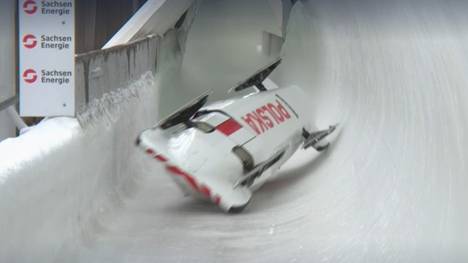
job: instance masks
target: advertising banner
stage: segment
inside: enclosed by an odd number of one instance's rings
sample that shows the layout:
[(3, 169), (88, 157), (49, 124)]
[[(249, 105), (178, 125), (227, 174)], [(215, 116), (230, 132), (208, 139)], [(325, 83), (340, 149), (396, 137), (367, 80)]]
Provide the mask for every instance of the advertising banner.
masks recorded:
[(74, 39), (74, 0), (18, 0), (19, 24), (19, 76), (20, 98), (20, 112), (21, 116), (75, 116), (74, 61), (75, 52)]

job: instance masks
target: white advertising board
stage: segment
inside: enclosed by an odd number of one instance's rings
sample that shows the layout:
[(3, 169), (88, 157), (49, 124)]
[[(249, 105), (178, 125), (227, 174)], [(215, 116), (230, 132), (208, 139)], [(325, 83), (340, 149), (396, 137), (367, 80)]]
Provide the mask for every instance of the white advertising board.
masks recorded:
[(74, 63), (75, 50), (74, 41), (74, 0), (18, 0), (19, 24), (19, 75), (20, 97), (20, 112), (21, 116), (75, 116)]

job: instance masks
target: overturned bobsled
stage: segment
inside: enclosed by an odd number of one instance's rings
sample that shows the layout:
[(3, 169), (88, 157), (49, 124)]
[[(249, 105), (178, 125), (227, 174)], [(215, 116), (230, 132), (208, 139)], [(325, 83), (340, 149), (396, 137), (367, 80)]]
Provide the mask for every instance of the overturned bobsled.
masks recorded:
[(161, 121), (156, 126), (141, 133), (137, 140), (137, 145), (153, 158), (165, 164), (167, 171), (182, 189), (185, 193), (211, 201), (225, 211), (232, 212), (241, 212), (251, 200), (253, 190), (264, 184), (294, 153), (300, 146), (307, 148), (311, 147), (318, 151), (324, 151), (330, 144), (324, 139), (336, 130), (336, 124), (322, 131), (315, 131), (308, 115), (306, 94), (297, 86), (280, 88), (266, 77), (280, 64), (279, 60), (260, 71), (233, 89), (235, 92), (254, 87), (256, 91), (247, 95), (213, 103), (207, 104), (209, 93), (204, 94)]

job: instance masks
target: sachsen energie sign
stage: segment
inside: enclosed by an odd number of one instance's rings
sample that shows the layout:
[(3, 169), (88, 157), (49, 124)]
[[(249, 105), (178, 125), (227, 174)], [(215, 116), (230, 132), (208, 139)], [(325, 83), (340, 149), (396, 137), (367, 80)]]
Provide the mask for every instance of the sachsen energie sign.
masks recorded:
[(19, 62), (20, 110), (21, 116), (71, 116), (75, 115), (74, 62), (75, 51), (74, 46), (74, 0), (19, 0), (18, 10), (19, 14)]

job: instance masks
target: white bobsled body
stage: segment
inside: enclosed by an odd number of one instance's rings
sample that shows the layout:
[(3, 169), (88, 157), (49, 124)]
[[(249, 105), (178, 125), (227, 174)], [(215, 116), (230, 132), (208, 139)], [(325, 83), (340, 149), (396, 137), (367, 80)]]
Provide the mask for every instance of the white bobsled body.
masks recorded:
[[(262, 87), (264, 91), (196, 107), (189, 113), (182, 111), (177, 117), (179, 121), (169, 121), (143, 132), (138, 139), (138, 144), (148, 154), (165, 165), (167, 171), (182, 189), (186, 193), (199, 198), (210, 200), (224, 210), (234, 212), (242, 210), (249, 202), (253, 191), (265, 183), (293, 154), (306, 140), (304, 133), (312, 127), (309, 121), (306, 96), (300, 88), (295, 86), (279, 88), (269, 79), (264, 79)], [(191, 104), (187, 109), (195, 107)]]

